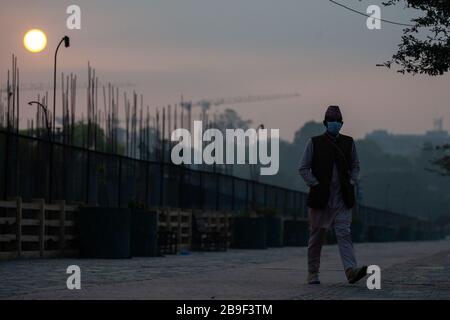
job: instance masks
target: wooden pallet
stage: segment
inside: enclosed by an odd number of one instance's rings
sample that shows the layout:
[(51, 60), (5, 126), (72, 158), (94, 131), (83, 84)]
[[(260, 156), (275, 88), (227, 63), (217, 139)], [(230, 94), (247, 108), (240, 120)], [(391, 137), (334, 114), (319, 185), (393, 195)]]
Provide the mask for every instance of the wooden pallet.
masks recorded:
[(73, 213), (78, 211), (78, 207), (74, 206), (66, 205), (65, 201), (59, 201), (54, 204), (46, 204), (41, 198), (30, 203), (24, 203), (20, 197), (13, 200), (7, 201), (0, 201), (0, 260), (19, 258), (46, 257), (61, 256), (72, 256), (76, 250), (74, 244), (77, 239), (75, 230), (76, 224)]
[(189, 211), (184, 211), (179, 209), (167, 208), (162, 209), (157, 209), (158, 214), (159, 218), (159, 225), (158, 226), (159, 230), (163, 230), (177, 233), (178, 245), (178, 250), (188, 250), (191, 248), (192, 234), (192, 213)]
[[(78, 210), (78, 205), (67, 205), (63, 200), (52, 204), (47, 204), (41, 199), (28, 203), (22, 202), (21, 198), (8, 201), (0, 201), (0, 260), (5, 260), (19, 258), (35, 258), (77, 256), (77, 235), (75, 231), (77, 227), (76, 217)], [(182, 250), (190, 250), (192, 246), (192, 224), (193, 214), (200, 218), (207, 219), (208, 232), (222, 232), (230, 238), (230, 223), (231, 213), (222, 211), (184, 210), (173, 208), (153, 208), (158, 214), (158, 227), (160, 231), (174, 232), (177, 236), (177, 254)], [(1, 232), (7, 228), (9, 232)]]
[[(206, 220), (206, 224), (207, 232), (218, 232), (224, 234), (229, 239), (231, 239), (231, 229), (230, 225), (232, 216), (229, 212), (223, 211), (198, 210), (197, 210), (194, 210), (193, 213), (197, 219), (202, 219)], [(228, 241), (227, 247), (231, 246), (230, 245), (230, 241)]]

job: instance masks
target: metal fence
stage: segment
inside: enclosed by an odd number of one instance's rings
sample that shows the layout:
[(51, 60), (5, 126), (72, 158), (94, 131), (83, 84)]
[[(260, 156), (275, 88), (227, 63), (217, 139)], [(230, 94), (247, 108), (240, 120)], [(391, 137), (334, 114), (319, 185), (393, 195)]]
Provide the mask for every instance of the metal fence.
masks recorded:
[[(240, 212), (262, 208), (270, 208), (285, 216), (306, 217), (306, 193), (270, 185), (219, 173), (201, 171), (169, 163), (140, 160), (118, 155), (105, 153), (22, 135), (0, 131), (0, 194), (4, 199), (19, 196), (25, 201), (39, 198), (47, 201), (64, 200), (68, 203), (79, 203), (102, 206), (125, 207), (132, 203), (154, 207), (176, 207), (181, 208), (225, 210)], [(414, 225), (418, 219), (369, 207), (359, 206), (358, 213), (364, 222), (374, 225)]]

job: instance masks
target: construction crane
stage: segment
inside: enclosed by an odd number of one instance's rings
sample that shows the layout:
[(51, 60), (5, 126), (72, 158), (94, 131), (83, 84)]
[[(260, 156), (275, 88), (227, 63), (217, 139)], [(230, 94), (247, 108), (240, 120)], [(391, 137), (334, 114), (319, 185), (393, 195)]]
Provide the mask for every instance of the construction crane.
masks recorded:
[[(28, 91), (40, 91), (44, 92), (46, 91), (53, 90), (53, 85), (49, 83), (42, 82), (30, 83), (22, 83), (18, 86), (21, 92)], [(136, 84), (131, 82), (125, 82), (121, 83), (111, 83), (114, 87), (119, 88), (131, 88), (136, 87)], [(85, 83), (78, 84), (77, 87), (79, 89), (87, 89), (88, 87), (88, 83), (84, 82)], [(104, 82), (106, 83), (99, 82), (98, 85), (100, 87), (104, 86), (108, 87), (108, 83)], [(3, 86), (4, 87), (0, 87), (1, 92), (2, 91), (7, 91), (7, 88)], [(61, 85), (57, 85), (57, 89), (59, 90)]]
[(253, 95), (234, 97), (222, 98), (204, 99), (194, 102), (186, 102), (183, 100), (183, 96), (181, 96), (181, 101), (180, 106), (187, 111), (188, 115), (188, 123), (191, 123), (191, 119), (192, 109), (196, 107), (200, 107), (202, 112), (202, 119), (205, 119), (207, 111), (213, 106), (230, 105), (239, 104), (260, 102), (267, 101), (272, 101), (286, 99), (297, 98), (301, 96), (299, 93), (292, 93), (288, 94), (281, 94), (259, 95)]

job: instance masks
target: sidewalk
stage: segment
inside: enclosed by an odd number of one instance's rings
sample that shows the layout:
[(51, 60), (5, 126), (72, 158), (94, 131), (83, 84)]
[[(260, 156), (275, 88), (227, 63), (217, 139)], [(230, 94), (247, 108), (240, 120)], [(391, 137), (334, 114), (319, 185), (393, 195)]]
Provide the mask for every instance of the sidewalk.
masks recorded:
[[(309, 286), (305, 284), (306, 272), (306, 248), (297, 248), (289, 247), (265, 250), (231, 250), (227, 252), (209, 253), (192, 253), (186, 256), (168, 256), (160, 258), (136, 258), (129, 260), (88, 260), (72, 259), (13, 261), (0, 263), (0, 299), (179, 299), (183, 300), (196, 299), (450, 299), (450, 239), (439, 241), (417, 242), (373, 243), (355, 244), (356, 255), (360, 264), (377, 264), (381, 268), (382, 290), (368, 290), (364, 280), (356, 285), (347, 285), (340, 261), (337, 246), (325, 246), (323, 250), (321, 276), (322, 286)], [(66, 288), (66, 267), (74, 264), (80, 266), (82, 289), (77, 291), (71, 291)]]

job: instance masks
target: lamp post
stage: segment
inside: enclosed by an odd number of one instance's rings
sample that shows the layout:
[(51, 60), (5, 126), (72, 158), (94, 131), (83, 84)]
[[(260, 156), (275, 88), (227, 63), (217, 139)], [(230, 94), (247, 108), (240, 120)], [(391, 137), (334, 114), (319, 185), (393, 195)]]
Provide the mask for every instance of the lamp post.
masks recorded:
[(51, 134), (51, 130), (48, 117), (48, 110), (44, 105), (37, 101), (32, 101), (28, 103), (31, 107), (34, 104), (38, 105), (37, 106), (42, 108), (45, 116), (47, 131), (48, 140), (50, 145), (49, 161), (48, 182), (49, 180), (48, 189), (48, 193), (49, 201), (51, 204), (52, 198), (52, 185), (53, 181), (52, 177), (53, 163), (53, 143)]
[(56, 49), (54, 57), (54, 73), (53, 100), (53, 120), (52, 124), (53, 140), (55, 140), (55, 122), (56, 102), (56, 82), (57, 62), (57, 56), (60, 46), (64, 41), (64, 45), (66, 48), (70, 47), (70, 40), (68, 36), (64, 36), (60, 41)]
[(56, 101), (56, 83), (57, 61), (57, 55), (60, 47), (63, 42), (65, 44), (64, 45), (67, 49), (70, 45), (70, 40), (68, 36), (64, 36), (60, 41), (55, 51), (54, 60), (54, 74), (53, 97), (53, 114), (52, 129), (53, 133), (52, 138), (50, 141), (50, 158), (49, 181), (49, 201), (51, 204), (52, 200), (52, 184), (53, 176), (52, 178), (53, 162), (53, 148), (54, 148), (53, 144), (55, 140), (55, 129)]
[[(48, 115), (48, 109), (43, 106), (42, 104), (37, 101), (33, 101), (29, 103), (29, 105), (36, 104), (44, 109), (44, 113), (46, 118), (46, 122), (50, 147), (49, 162), (49, 188), (48, 192), (49, 196), (49, 201), (51, 204), (52, 198), (52, 180), (53, 158), (53, 144), (55, 140), (55, 124), (56, 102), (56, 81), (57, 59), (57, 55), (62, 42), (67, 49), (70, 45), (70, 40), (68, 36), (64, 36), (60, 41), (57, 46), (54, 56), (54, 74), (53, 97), (53, 121), (52, 123), (53, 133), (51, 136)], [(27, 49), (32, 52), (40, 52), (46, 47), (47, 41), (45, 34), (39, 30), (32, 30), (26, 34), (24, 40), (24, 44)]]
[(32, 101), (28, 103), (31, 107), (34, 104), (38, 105), (37, 106), (42, 108), (43, 110), (46, 122), (46, 126), (47, 132), (48, 140), (51, 141), (51, 130), (48, 118), (48, 109), (41, 103), (37, 101)]

